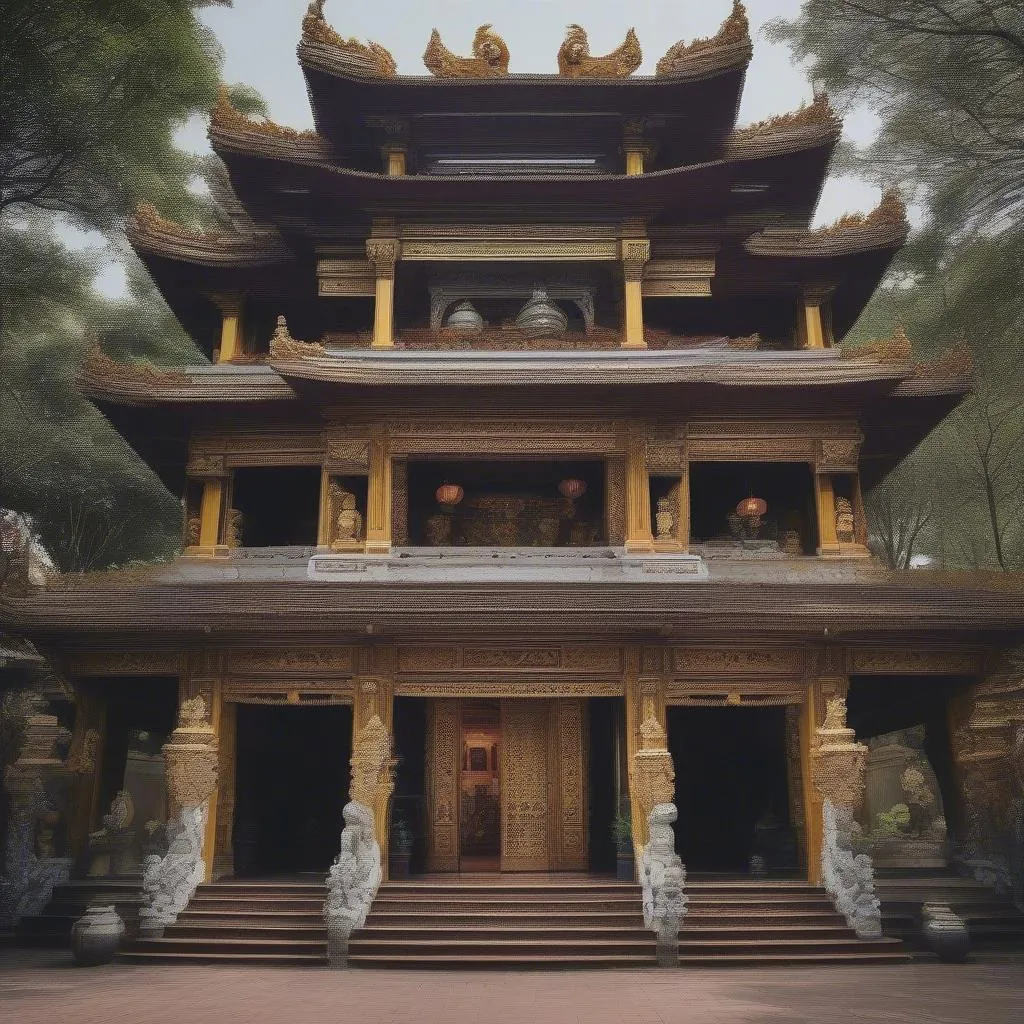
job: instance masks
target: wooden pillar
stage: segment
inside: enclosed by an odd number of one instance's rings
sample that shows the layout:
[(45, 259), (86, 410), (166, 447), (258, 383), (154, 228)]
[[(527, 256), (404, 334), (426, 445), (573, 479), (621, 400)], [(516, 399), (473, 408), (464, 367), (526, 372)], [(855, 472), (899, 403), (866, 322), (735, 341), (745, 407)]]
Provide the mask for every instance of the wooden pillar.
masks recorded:
[(626, 530), (625, 547), (628, 552), (649, 552), (654, 550), (654, 540), (651, 527), (650, 489), (647, 462), (646, 428), (645, 424), (632, 424), (629, 428), (626, 457)]
[(368, 260), (374, 271), (375, 277), (375, 298), (373, 338), (371, 344), (371, 348), (392, 348), (394, 344), (394, 285), (395, 271), (400, 249), (399, 239), (392, 237), (371, 237), (366, 244)]
[(817, 743), (817, 729), (824, 723), (827, 700), (835, 696), (846, 697), (850, 680), (845, 676), (821, 676), (811, 678), (807, 684), (804, 701), (801, 708), (800, 727), (801, 770), (805, 815), (805, 826), (808, 881), (814, 885), (821, 885), (821, 855), (823, 839), (823, 799), (813, 784), (811, 765), (811, 751)]
[(242, 353), (243, 348), (242, 331), (242, 318), (244, 299), (239, 293), (218, 293), (213, 298), (222, 315), (221, 334), (216, 363), (230, 362)]
[(859, 473), (854, 473), (852, 477), (852, 501), (854, 513), (855, 541), (866, 549), (869, 540), (867, 516)]
[[(205, 864), (205, 882), (212, 882), (216, 847), (216, 839), (218, 827), (219, 799), (220, 780), (217, 787), (208, 799), (208, 815), (204, 839), (203, 855)], [(214, 678), (211, 684), (210, 722), (219, 743), (223, 715), (222, 679)]]
[(804, 322), (803, 335), (806, 340), (805, 347), (809, 349), (821, 349), (825, 347), (821, 307), (820, 303), (806, 298), (803, 305), (803, 314)]
[(218, 734), (218, 749), (219, 769), (216, 819), (214, 825), (214, 841), (212, 861), (212, 878), (231, 877), (234, 873), (233, 844), (233, 827), (236, 796), (237, 703), (222, 701)]
[(371, 554), (389, 554), (391, 547), (392, 504), (392, 463), (387, 436), (382, 435), (371, 440), (370, 449), (366, 535), (366, 553)]
[(689, 466), (685, 465), (681, 475), (678, 496), (678, 525), (677, 535), (683, 552), (688, 552), (690, 540), (690, 525), (691, 521), (690, 506), (690, 479)]
[(798, 328), (798, 336), (802, 343), (802, 347), (809, 349), (819, 349), (833, 347), (834, 341), (832, 336), (830, 304), (834, 288), (825, 286), (804, 289), (802, 300), (801, 322)]
[(97, 818), (103, 754), (106, 736), (106, 697), (94, 682), (87, 681), (75, 685), (75, 722), (68, 762), (74, 773), (67, 837), (70, 855), (78, 859), (84, 852), (88, 842), (88, 836)]
[(224, 479), (211, 477), (204, 480), (200, 511), (200, 532), (199, 543), (200, 547), (211, 554), (220, 542), (220, 530), (223, 512), (224, 488)]
[(621, 254), (624, 278), (624, 322), (622, 348), (643, 349), (647, 347), (644, 332), (642, 285), (644, 268), (650, 257), (650, 241), (645, 238), (621, 239)]
[(835, 500), (832, 476), (828, 473), (817, 472), (815, 476), (815, 486), (818, 516), (818, 527), (819, 545), (817, 551), (819, 555), (839, 554), (840, 548), (835, 521)]

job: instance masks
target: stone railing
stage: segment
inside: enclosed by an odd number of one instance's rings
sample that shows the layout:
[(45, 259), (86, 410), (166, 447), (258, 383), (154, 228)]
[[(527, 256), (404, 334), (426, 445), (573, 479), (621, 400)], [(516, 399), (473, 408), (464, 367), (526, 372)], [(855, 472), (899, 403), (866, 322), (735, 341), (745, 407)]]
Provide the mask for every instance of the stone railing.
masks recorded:
[(329, 872), (327, 880), (328, 893), (323, 912), (327, 927), (329, 960), (332, 967), (344, 967), (347, 962), (348, 942), (352, 931), (363, 926), (382, 879), (381, 848), (375, 836), (373, 810), (366, 805), (352, 800), (343, 808), (345, 824), (341, 836), (341, 849)]
[(22, 918), (38, 914), (49, 901), (55, 886), (69, 879), (72, 858), (54, 856), (53, 836), (60, 809), (64, 804), (64, 788), (70, 772), (57, 750), (58, 745), (69, 737), (54, 715), (32, 713), (32, 704), (27, 704), (24, 720), (25, 738), (20, 755), (5, 771), (3, 783), (11, 802), (3, 863), (0, 869), (0, 927), (11, 928)]
[(378, 833), (386, 819), (388, 802), (393, 788), (391, 738), (378, 714), (372, 714), (357, 735), (351, 760), (350, 800), (343, 809), (344, 827), (341, 834), (340, 851), (327, 876), (328, 892), (323, 911), (328, 933), (328, 954), (331, 967), (346, 967), (349, 938), (354, 930), (363, 926), (383, 877), (382, 845)]
[(684, 894), (685, 868), (676, 853), (673, 824), (678, 817), (674, 802), (674, 765), (667, 747), (667, 733), (657, 718), (652, 701), (648, 700), (644, 709), (644, 718), (640, 727), (641, 748), (634, 753), (630, 785), (635, 821), (641, 824), (634, 837), (642, 889), (645, 925), (656, 933), (658, 960), (660, 966), (678, 966), (678, 931), (689, 901)]
[(158, 938), (164, 929), (175, 922), (205, 877), (204, 843), (209, 811), (209, 799), (216, 789), (218, 780), (218, 756), (215, 732), (209, 721), (209, 712), (202, 696), (182, 703), (179, 715), (179, 724), (164, 748), (168, 793), (171, 805), (175, 810), (167, 824), (168, 851), (164, 856), (151, 855), (145, 858), (143, 870), (143, 888), (144, 904), (139, 913), (141, 935)]
[(846, 706), (844, 697), (828, 700), (825, 723), (817, 730), (818, 745), (812, 750), (812, 775), (815, 787), (823, 798), (823, 838), (821, 860), (823, 885), (832, 897), (837, 910), (861, 939), (881, 938), (880, 902), (874, 892), (874, 872), (871, 858), (865, 854), (854, 855), (852, 848), (853, 814), (864, 798), (867, 747), (854, 741), (854, 731), (846, 727)]
[(678, 934), (681, 922), (686, 913), (688, 900), (684, 893), (686, 873), (681, 860), (675, 852), (673, 824), (677, 818), (677, 809), (671, 802), (655, 805), (648, 818), (650, 838), (640, 857), (640, 871), (645, 925), (656, 933), (659, 966), (678, 967)]

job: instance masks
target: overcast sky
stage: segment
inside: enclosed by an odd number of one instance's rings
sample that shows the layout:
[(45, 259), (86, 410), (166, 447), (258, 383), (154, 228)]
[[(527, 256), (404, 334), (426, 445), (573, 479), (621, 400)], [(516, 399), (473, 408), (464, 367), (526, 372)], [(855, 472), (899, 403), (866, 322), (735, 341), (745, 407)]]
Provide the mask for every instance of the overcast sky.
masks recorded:
[[(603, 54), (620, 45), (629, 27), (635, 27), (645, 56), (638, 74), (653, 74), (655, 63), (675, 41), (714, 34), (731, 9), (732, 0), (431, 0), (377, 0), (353, 4), (352, 0), (326, 0), (326, 18), (342, 36), (376, 40), (393, 52), (400, 74), (426, 74), (421, 58), (432, 28), (438, 28), (447, 47), (468, 56), (475, 27), (489, 21), (510, 47), (512, 72), (554, 73), (557, 69), (556, 56), (568, 23), (578, 23), (588, 30), (592, 54)], [(295, 53), (308, 0), (235, 0), (232, 8), (213, 6), (201, 10), (198, 15), (216, 34), (224, 50), (224, 80), (250, 84), (265, 97), (273, 120), (299, 129), (313, 126), (307, 98)], [(740, 124), (794, 109), (813, 97), (805, 71), (791, 65), (788, 48), (770, 43), (761, 30), (765, 22), (776, 17), (795, 17), (801, 0), (746, 0), (754, 46), (740, 113)], [(828, 223), (845, 212), (874, 207), (879, 191), (852, 178), (831, 178), (825, 188), (815, 223)], [(859, 110), (846, 118), (845, 137), (856, 142), (867, 141), (875, 128), (871, 113)], [(196, 118), (179, 132), (179, 144), (194, 151), (207, 151), (206, 120)], [(113, 265), (96, 280), (100, 290), (115, 294), (123, 288), (123, 274)]]

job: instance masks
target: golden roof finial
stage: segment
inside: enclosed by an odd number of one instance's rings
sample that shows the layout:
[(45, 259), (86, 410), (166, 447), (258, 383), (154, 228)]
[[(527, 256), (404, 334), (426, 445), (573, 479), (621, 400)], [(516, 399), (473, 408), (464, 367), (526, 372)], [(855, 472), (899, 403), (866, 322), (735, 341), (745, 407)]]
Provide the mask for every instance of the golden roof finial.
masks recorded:
[(587, 33), (580, 25), (573, 24), (568, 26), (566, 36), (558, 52), (559, 75), (570, 78), (625, 78), (637, 70), (642, 62), (642, 51), (634, 29), (629, 28), (625, 41), (615, 50), (603, 57), (591, 57)]
[(483, 78), (508, 76), (510, 54), (506, 43), (492, 28), (491, 24), (484, 24), (477, 29), (472, 45), (473, 57), (465, 58), (450, 51), (443, 43), (438, 30), (434, 29), (423, 57), (424, 64), (434, 77), (447, 78)]
[(323, 11), (325, 0), (312, 0), (302, 21), (302, 44), (322, 44), (341, 50), (344, 56), (352, 61), (355, 70), (378, 77), (389, 78), (395, 77), (397, 73), (397, 64), (389, 51), (378, 43), (371, 41), (365, 45), (354, 38), (345, 39), (328, 24)]
[(681, 40), (673, 45), (659, 61), (656, 68), (656, 76), (679, 74), (678, 66), (681, 61), (707, 51), (735, 44), (750, 43), (749, 21), (745, 7), (741, 0), (734, 0), (731, 12), (714, 36), (696, 39), (689, 43)]

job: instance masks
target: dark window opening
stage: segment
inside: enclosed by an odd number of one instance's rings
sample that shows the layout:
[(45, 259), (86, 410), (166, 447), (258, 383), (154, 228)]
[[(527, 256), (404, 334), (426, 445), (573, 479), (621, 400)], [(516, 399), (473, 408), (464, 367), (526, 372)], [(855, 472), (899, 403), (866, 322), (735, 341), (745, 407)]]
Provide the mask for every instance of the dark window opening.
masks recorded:
[(644, 301), (645, 324), (654, 331), (664, 331), (673, 335), (690, 337), (696, 341), (711, 341), (723, 338), (747, 338), (755, 334), (759, 335), (762, 349), (793, 349), (797, 322), (797, 303), (795, 298), (780, 296), (747, 297), (739, 301), (733, 297), (712, 297), (699, 298), (651, 298)]
[(313, 299), (247, 299), (242, 326), (245, 353), (251, 355), (264, 354), (268, 352), (279, 314), (285, 316), (289, 334), (294, 340), (346, 347), (352, 347), (354, 337), (363, 335), (367, 345), (373, 325), (373, 299), (368, 297), (322, 297)]
[(393, 707), (394, 753), (397, 763), (395, 770), (395, 787), (392, 799), (391, 822), (403, 820), (410, 830), (413, 841), (410, 860), (410, 872), (416, 874), (426, 871), (426, 856), (429, 824), (426, 817), (426, 722), (427, 702), (425, 698), (395, 697)]
[[(691, 538), (695, 543), (752, 541), (774, 543), (787, 554), (814, 554), (819, 544), (813, 474), (809, 464), (800, 462), (696, 462), (690, 464), (690, 520)], [(762, 498), (767, 504), (767, 510), (758, 522), (737, 522), (737, 504), (747, 497)]]
[[(606, 544), (604, 504), (605, 464), (601, 461), (410, 461), (408, 465), (409, 535), (412, 545), (506, 547), (526, 546), (543, 547), (589, 546)], [(438, 500), (437, 491), (444, 484), (457, 485), (463, 489), (463, 497), (456, 505), (446, 505)], [(570, 492), (569, 498), (559, 488), (563, 483)], [(572, 487), (583, 491), (572, 498)]]
[(317, 544), (320, 499), (321, 471), (320, 466), (286, 466), (282, 467), (248, 467), (235, 470), (232, 488), (232, 507), (242, 514), (240, 538), (243, 547), (256, 547), (298, 545), (309, 546)]
[(598, 697), (587, 700), (588, 726), (588, 786), (589, 870), (601, 873), (614, 873), (616, 866), (616, 847), (612, 829), (618, 803), (617, 784), (619, 780), (617, 757), (620, 750), (620, 730), (623, 717), (624, 704), (622, 697)]

